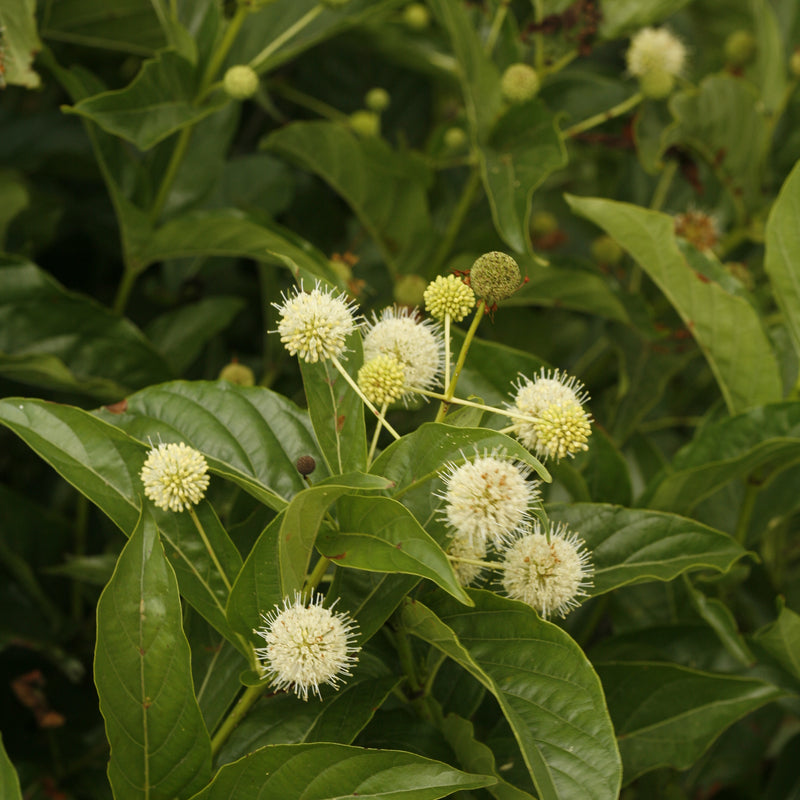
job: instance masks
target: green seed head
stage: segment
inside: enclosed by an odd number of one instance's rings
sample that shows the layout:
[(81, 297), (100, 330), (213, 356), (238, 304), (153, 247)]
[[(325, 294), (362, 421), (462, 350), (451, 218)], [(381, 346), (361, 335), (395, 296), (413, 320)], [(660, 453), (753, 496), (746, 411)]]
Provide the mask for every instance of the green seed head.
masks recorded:
[(403, 22), (410, 28), (414, 30), (422, 30), (428, 27), (430, 20), (430, 13), (425, 5), (421, 3), (411, 3), (403, 10)]
[(540, 80), (536, 71), (530, 66), (524, 63), (514, 63), (506, 69), (501, 79), (501, 91), (504, 98), (511, 103), (523, 103), (531, 99), (538, 93), (540, 86)]
[(539, 237), (546, 236), (555, 232), (559, 229), (559, 224), (555, 215), (547, 211), (538, 211), (532, 214), (530, 222), (530, 230), (534, 237)]
[(379, 113), (385, 110), (390, 105), (390, 95), (384, 88), (376, 87), (369, 90), (365, 97), (365, 105), (370, 110)]
[(591, 245), (591, 253), (594, 259), (600, 264), (611, 266), (616, 266), (622, 259), (624, 252), (620, 245), (613, 239), (609, 236), (603, 235), (595, 238)]
[(643, 95), (649, 99), (658, 100), (664, 99), (670, 95), (675, 85), (675, 76), (664, 70), (653, 70), (641, 76), (639, 80), (640, 89)]
[(255, 386), (255, 377), (253, 371), (246, 365), (237, 362), (233, 362), (226, 365), (220, 372), (218, 378), (240, 386)]
[(398, 276), (394, 288), (394, 299), (397, 304), (402, 305), (415, 307), (421, 305), (427, 282), (422, 276), (414, 274), (407, 274)]
[(497, 303), (510, 297), (519, 287), (522, 281), (520, 270), (516, 261), (510, 256), (501, 252), (493, 251), (480, 256), (474, 263), (470, 271), (470, 285), (476, 296), (485, 300), (488, 307), (492, 307)]
[(443, 141), (446, 148), (452, 151), (460, 150), (466, 145), (467, 139), (466, 132), (460, 127), (454, 126), (447, 129), (444, 134)]
[(726, 62), (730, 67), (739, 68), (744, 66), (752, 61), (755, 55), (757, 47), (756, 41), (752, 33), (748, 30), (740, 29), (730, 34), (725, 41), (724, 49)]
[(244, 100), (254, 96), (258, 89), (259, 85), (259, 78), (257, 74), (250, 66), (244, 65), (237, 65), (229, 68), (226, 72), (223, 79), (223, 85), (226, 92), (230, 97), (239, 100)]
[(375, 137), (380, 135), (380, 117), (376, 112), (369, 110), (359, 110), (350, 114), (349, 121), (350, 127), (358, 134), (365, 137)]

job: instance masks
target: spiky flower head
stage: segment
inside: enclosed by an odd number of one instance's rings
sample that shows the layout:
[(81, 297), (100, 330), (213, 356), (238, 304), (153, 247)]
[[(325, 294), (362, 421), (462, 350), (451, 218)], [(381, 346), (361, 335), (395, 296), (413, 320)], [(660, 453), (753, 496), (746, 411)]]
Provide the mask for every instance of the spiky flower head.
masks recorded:
[(502, 252), (493, 251), (480, 256), (473, 264), (469, 273), (471, 286), (476, 296), (485, 300), (487, 306), (491, 308), (497, 303), (510, 297), (520, 287), (522, 280), (518, 264), (512, 257)]
[(284, 345), (291, 355), (296, 355), (304, 361), (311, 363), (341, 355), (344, 351), (346, 337), (355, 330), (354, 305), (342, 294), (337, 294), (318, 283), (311, 292), (305, 292), (302, 286), (294, 289), (294, 293), (288, 296), (284, 295), (282, 304), (273, 304), (279, 311), (280, 319), (277, 330)]
[(320, 685), (330, 685), (336, 690), (343, 677), (352, 675), (350, 669), (357, 661), (360, 648), (354, 644), (358, 625), (346, 612), (334, 612), (335, 603), (329, 608), (323, 608), (323, 595), (315, 594), (307, 603), (297, 591), (292, 602), (287, 596), (281, 608), (278, 604), (268, 614), (262, 614), (263, 627), (255, 629), (255, 633), (264, 639), (266, 645), (255, 650), (263, 674), (271, 677), (270, 685), (277, 690), (291, 690), (306, 702), (310, 690), (321, 699)]
[(518, 537), (505, 551), (502, 563), (503, 569), (501, 583), (508, 597), (521, 601), (532, 607), (544, 618), (554, 615), (562, 617), (580, 604), (582, 598), (587, 596), (587, 589), (592, 586), (594, 570), (585, 543), (562, 523), (551, 529), (548, 536), (543, 533), (540, 523), (536, 520), (531, 530)]
[(588, 449), (587, 441), (591, 433), (591, 418), (583, 408), (588, 396), (581, 382), (565, 373), (546, 371), (543, 367), (539, 374), (534, 376), (533, 381), (523, 375), (515, 386), (516, 391), (512, 408), (529, 417), (535, 417), (536, 421), (517, 420), (513, 422), (512, 429), (515, 436), (523, 445), (541, 458), (560, 459)]
[(363, 342), (364, 357), (366, 362), (380, 355), (392, 356), (403, 365), (405, 372), (405, 382), (409, 394), (415, 388), (429, 389), (436, 385), (442, 368), (443, 354), (443, 343), (441, 331), (438, 326), (429, 320), (419, 320), (417, 309), (410, 309), (403, 307), (390, 307), (383, 310), (380, 316), (373, 315), (373, 320), (367, 324)]
[(680, 39), (666, 28), (657, 28), (647, 27), (638, 31), (632, 38), (626, 56), (628, 71), (633, 75), (640, 78), (649, 74), (661, 72), (673, 76), (677, 76), (683, 71), (686, 60), (686, 48)]
[(367, 398), (378, 408), (401, 398), (405, 392), (405, 370), (403, 364), (391, 355), (379, 355), (365, 362), (358, 372), (357, 381), (359, 387)]
[(232, 98), (242, 100), (247, 99), (255, 95), (259, 86), (259, 78), (257, 73), (249, 65), (236, 65), (229, 68), (225, 73), (223, 80), (223, 87), (226, 93)]
[(539, 497), (538, 483), (528, 480), (530, 468), (507, 458), (502, 450), (479, 456), (460, 465), (448, 463), (442, 476), (446, 487), (444, 492), (438, 496), (445, 501), (443, 517), (453, 529), (455, 537), (471, 539), (473, 546), (479, 547), (481, 541), (499, 547), (528, 519), (532, 502)]
[(448, 314), (455, 323), (461, 321), (472, 309), (475, 305), (475, 296), (473, 290), (457, 276), (451, 274), (446, 276), (437, 276), (426, 288), (424, 294), (425, 307), (434, 319), (443, 320)]
[[(482, 561), (486, 559), (487, 551), (487, 544), (485, 538), (455, 533), (450, 542), (447, 551), (448, 555), (453, 557), (451, 565), (458, 581), (463, 586), (468, 586), (478, 578), (483, 570), (482, 566), (468, 562), (475, 561)], [(466, 562), (460, 559), (468, 559)]]
[(527, 64), (522, 62), (510, 65), (504, 72), (501, 78), (501, 93), (508, 102), (516, 104), (523, 103), (533, 98), (538, 92), (541, 84), (538, 74), (534, 68)]
[(209, 483), (208, 466), (203, 454), (184, 443), (161, 443), (156, 447), (151, 449), (140, 472), (145, 494), (156, 506), (165, 510), (180, 512), (200, 502), (203, 498)]

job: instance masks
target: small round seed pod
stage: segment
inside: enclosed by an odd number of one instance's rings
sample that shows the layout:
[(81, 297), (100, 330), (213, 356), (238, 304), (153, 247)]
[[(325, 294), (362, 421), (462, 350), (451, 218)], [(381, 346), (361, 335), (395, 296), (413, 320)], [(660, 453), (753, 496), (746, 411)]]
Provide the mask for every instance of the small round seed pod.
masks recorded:
[(477, 297), (484, 299), (488, 307), (492, 308), (497, 303), (510, 297), (519, 287), (522, 281), (520, 270), (516, 261), (510, 256), (502, 252), (492, 251), (481, 256), (475, 261), (470, 270), (470, 285)]

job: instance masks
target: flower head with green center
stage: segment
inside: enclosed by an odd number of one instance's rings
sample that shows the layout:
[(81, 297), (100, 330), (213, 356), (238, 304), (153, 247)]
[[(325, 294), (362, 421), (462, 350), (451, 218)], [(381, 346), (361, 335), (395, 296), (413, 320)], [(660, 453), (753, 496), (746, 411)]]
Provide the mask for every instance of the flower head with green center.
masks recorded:
[(686, 48), (679, 38), (666, 28), (657, 28), (647, 27), (640, 30), (632, 37), (630, 46), (626, 55), (628, 71), (633, 75), (639, 78), (655, 73), (665, 73), (674, 77), (679, 75), (684, 68), (686, 59)]
[(444, 320), (448, 314), (454, 323), (460, 321), (475, 307), (475, 295), (471, 288), (463, 280), (451, 274), (446, 276), (437, 276), (426, 288), (424, 294), (425, 306), (431, 316), (438, 320)]
[(479, 565), (468, 562), (473, 561), (482, 561), (486, 559), (487, 551), (487, 544), (484, 538), (456, 533), (450, 541), (447, 551), (448, 555), (453, 557), (451, 565), (458, 581), (463, 586), (468, 586), (476, 580), (484, 569)]
[(538, 483), (529, 481), (530, 467), (509, 460), (502, 451), (495, 451), (459, 465), (449, 463), (443, 476), (446, 487), (444, 493), (437, 496), (445, 501), (443, 517), (453, 529), (456, 537), (471, 539), (473, 546), (479, 547), (481, 541), (498, 547), (528, 520), (530, 504), (539, 497)]
[(305, 292), (302, 286), (289, 296), (284, 295), (282, 304), (272, 304), (278, 310), (280, 317), (277, 330), (284, 345), (291, 355), (296, 355), (304, 361), (311, 363), (339, 356), (344, 352), (346, 337), (357, 328), (354, 316), (354, 305), (345, 296), (323, 288), (318, 282), (312, 292)]
[(150, 450), (140, 473), (145, 494), (156, 506), (165, 510), (180, 512), (200, 502), (203, 498), (209, 483), (208, 466), (204, 456), (198, 451), (183, 443), (162, 443)]
[(323, 595), (313, 595), (307, 604), (297, 591), (293, 601), (286, 597), (282, 608), (277, 605), (267, 614), (262, 614), (263, 627), (253, 631), (264, 639), (266, 645), (255, 650), (263, 674), (271, 677), (270, 685), (278, 690), (291, 690), (305, 701), (310, 691), (321, 698), (320, 685), (329, 685), (337, 689), (342, 677), (351, 675), (350, 669), (358, 660), (357, 653), (361, 650), (354, 643), (358, 626), (347, 613), (334, 611), (333, 607), (327, 608), (322, 607)]
[(358, 372), (357, 381), (359, 387), (365, 395), (375, 406), (379, 408), (401, 398), (405, 392), (405, 370), (403, 364), (391, 355), (379, 355), (364, 363)]
[(385, 309), (380, 316), (374, 315), (372, 322), (368, 323), (363, 342), (365, 363), (380, 355), (392, 356), (404, 366), (407, 394), (413, 394), (413, 388), (430, 389), (438, 383), (443, 361), (443, 338), (440, 328), (429, 320), (420, 320), (416, 309), (390, 307)]
[(522, 535), (506, 549), (502, 564), (503, 571), (501, 582), (508, 597), (521, 601), (532, 607), (545, 619), (553, 614), (562, 617), (581, 603), (580, 598), (587, 596), (587, 589), (592, 586), (593, 567), (583, 541), (563, 524), (551, 529), (549, 537), (544, 534), (537, 519), (531, 531)]
[(587, 441), (591, 433), (591, 418), (583, 408), (588, 396), (580, 382), (575, 378), (558, 371), (550, 372), (543, 369), (531, 380), (522, 376), (516, 387), (513, 408), (526, 416), (535, 417), (536, 421), (518, 420), (511, 427), (511, 431), (522, 444), (541, 458), (560, 459), (567, 456), (572, 456), (580, 450), (588, 449)]

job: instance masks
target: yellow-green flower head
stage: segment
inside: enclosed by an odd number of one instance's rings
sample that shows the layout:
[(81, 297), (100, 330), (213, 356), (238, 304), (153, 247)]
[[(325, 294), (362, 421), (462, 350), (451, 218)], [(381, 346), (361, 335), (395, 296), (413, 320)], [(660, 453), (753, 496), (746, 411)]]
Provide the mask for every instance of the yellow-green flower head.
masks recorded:
[(457, 559), (465, 559), (482, 561), (486, 559), (487, 553), (487, 547), (485, 538), (464, 535), (456, 532), (450, 541), (447, 551), (448, 555), (453, 556), (456, 560), (451, 561), (451, 565), (458, 581), (463, 587), (471, 584), (479, 577), (483, 570), (482, 566), (464, 562)]
[(232, 98), (242, 100), (247, 99), (255, 95), (259, 86), (259, 78), (257, 73), (248, 65), (237, 65), (229, 68), (226, 72), (223, 79), (223, 87), (227, 94)]
[(531, 99), (538, 93), (541, 83), (538, 75), (535, 69), (526, 63), (516, 63), (509, 66), (504, 72), (501, 78), (501, 93), (508, 102), (515, 104), (523, 103)]
[(219, 374), (218, 378), (240, 386), (255, 386), (255, 376), (252, 370), (247, 366), (238, 362), (234, 361), (222, 368)]
[(350, 127), (354, 132), (363, 137), (377, 137), (380, 133), (380, 116), (375, 111), (363, 109), (351, 113), (348, 119)]
[(422, 3), (411, 3), (404, 8), (403, 13), (403, 21), (408, 27), (414, 30), (422, 30), (428, 27), (430, 20), (430, 13), (426, 6)]
[(443, 340), (440, 328), (429, 319), (421, 320), (418, 315), (418, 310), (404, 307), (390, 307), (383, 310), (381, 316), (373, 315), (372, 321), (367, 324), (363, 344), (365, 363), (380, 355), (392, 356), (404, 366), (407, 394), (413, 394), (414, 388), (429, 389), (437, 385), (443, 364)]
[(443, 141), (445, 148), (451, 151), (456, 151), (462, 149), (467, 143), (467, 135), (463, 128), (456, 126), (451, 126), (444, 132)]
[(323, 595), (313, 595), (307, 605), (297, 591), (293, 602), (286, 598), (282, 608), (277, 605), (267, 614), (262, 614), (263, 627), (253, 631), (264, 639), (266, 645), (255, 650), (262, 674), (271, 678), (270, 686), (277, 690), (290, 690), (306, 702), (310, 691), (321, 699), (320, 685), (329, 685), (337, 690), (343, 676), (351, 676), (350, 668), (358, 661), (359, 647), (354, 644), (358, 626), (346, 612), (336, 612), (331, 608), (322, 608)]
[(208, 466), (203, 454), (183, 443), (162, 443), (150, 450), (142, 468), (140, 474), (146, 496), (158, 507), (170, 511), (181, 512), (202, 501), (209, 483)]
[(424, 294), (425, 307), (431, 316), (438, 320), (444, 320), (447, 315), (455, 322), (461, 321), (475, 306), (475, 296), (473, 290), (457, 276), (451, 274), (446, 276), (437, 276), (426, 288)]
[(740, 29), (731, 33), (727, 38), (725, 42), (724, 48), (726, 63), (735, 68), (740, 68), (751, 62), (756, 54), (757, 44), (755, 37), (749, 30)]
[(390, 104), (390, 95), (386, 90), (380, 87), (374, 87), (368, 91), (365, 97), (365, 104), (367, 108), (375, 112), (379, 113), (385, 110)]
[(654, 28), (648, 27), (640, 30), (632, 37), (630, 46), (626, 55), (628, 71), (633, 75), (640, 78), (654, 72), (662, 72), (674, 76), (680, 75), (684, 68), (687, 54), (685, 47), (681, 40), (666, 28)]
[(556, 371), (552, 373), (543, 369), (531, 380), (522, 375), (516, 386), (513, 408), (526, 416), (535, 417), (536, 421), (515, 420), (512, 425), (513, 433), (520, 442), (540, 458), (560, 459), (588, 449), (587, 441), (591, 433), (591, 418), (583, 408), (588, 396), (578, 379)]
[(520, 270), (516, 261), (510, 256), (502, 252), (492, 251), (481, 256), (474, 262), (469, 272), (470, 284), (476, 296), (485, 300), (488, 307), (492, 308), (499, 302), (513, 295), (521, 285), (522, 281)]
[(615, 266), (619, 264), (624, 255), (624, 251), (620, 245), (611, 237), (605, 234), (594, 239), (591, 245), (591, 253), (593, 257), (599, 264), (611, 266)]
[(405, 368), (393, 355), (379, 355), (365, 362), (358, 372), (357, 381), (359, 387), (367, 398), (378, 408), (402, 398), (405, 392)]
[(521, 601), (532, 607), (544, 618), (554, 615), (562, 617), (580, 604), (582, 598), (588, 596), (587, 589), (592, 586), (594, 570), (584, 542), (563, 524), (551, 529), (548, 537), (543, 532), (537, 519), (531, 531), (524, 533), (506, 549), (502, 563), (503, 569), (501, 583), (508, 597)]
[(304, 292), (302, 285), (288, 296), (284, 295), (282, 304), (272, 304), (278, 310), (280, 318), (277, 331), (280, 335), (282, 342), (291, 355), (295, 355), (309, 363), (340, 356), (345, 350), (346, 337), (356, 329), (353, 304), (342, 294), (337, 294), (318, 283), (311, 292)]
[(528, 520), (531, 503), (539, 497), (538, 482), (528, 480), (530, 469), (527, 465), (509, 460), (501, 450), (475, 458), (460, 465), (452, 463), (446, 465), (442, 478), (446, 487), (443, 494), (437, 495), (445, 501), (443, 518), (453, 530), (456, 537), (469, 538), (478, 548), (481, 541), (499, 547)]

